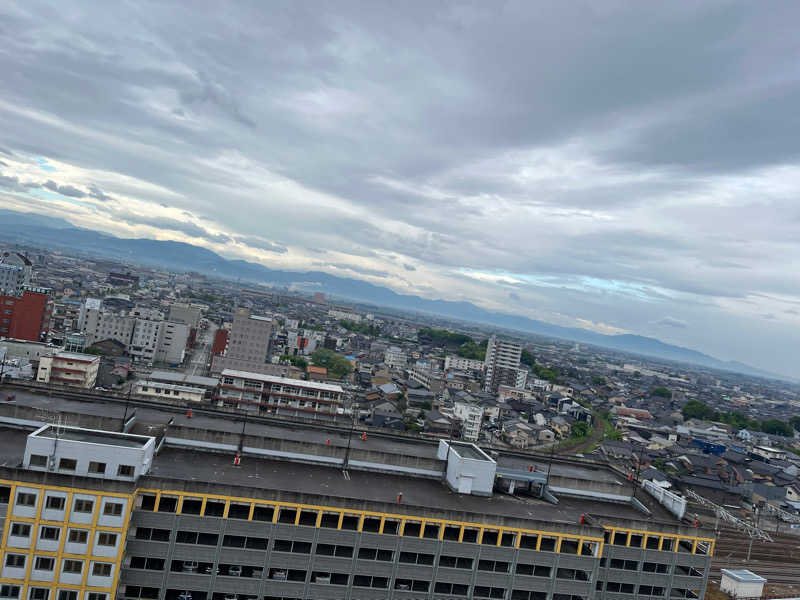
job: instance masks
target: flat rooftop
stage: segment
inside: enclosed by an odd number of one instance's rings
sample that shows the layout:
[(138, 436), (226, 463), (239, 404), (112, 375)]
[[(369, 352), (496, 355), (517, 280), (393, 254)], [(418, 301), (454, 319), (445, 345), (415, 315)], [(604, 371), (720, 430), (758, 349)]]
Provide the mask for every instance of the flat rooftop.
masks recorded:
[(721, 573), (730, 577), (739, 582), (758, 583), (766, 582), (766, 579), (746, 569), (722, 569)]
[[(426, 510), (469, 513), (488, 516), (488, 520), (506, 517), (571, 524), (576, 524), (582, 514), (589, 513), (596, 516), (637, 521), (645, 521), (651, 519), (631, 505), (627, 504), (562, 497), (557, 505), (531, 497), (527, 498), (496, 493), (491, 497), (464, 495), (453, 492), (439, 480), (353, 470), (348, 471), (349, 479), (345, 477), (340, 468), (244, 456), (239, 467), (233, 467), (231, 455), (207, 453), (199, 461), (197, 451), (166, 447), (156, 456), (148, 477), (213, 483), (212, 485), (230, 485), (282, 493), (337, 497), (354, 507), (365, 508), (370, 503), (396, 504), (398, 513), (404, 512), (410, 507)], [(649, 501), (642, 492), (641, 499), (659, 520), (675, 522), (671, 515), (657, 504)], [(403, 493), (403, 505), (396, 503), (398, 493)]]
[(447, 442), (450, 446), (460, 457), (468, 459), (491, 462), (493, 460), (479, 449), (471, 444), (462, 442)]
[[(454, 493), (440, 479), (420, 477), (408, 474), (350, 469), (346, 477), (340, 467), (283, 460), (246, 454), (238, 468), (233, 466), (232, 453), (211, 452), (202, 447), (194, 449), (167, 446), (155, 457), (148, 477), (158, 478), (157, 487), (183, 489), (195, 483), (204, 484), (212, 494), (215, 488), (230, 486), (242, 488), (240, 495), (273, 499), (295, 495), (304, 496), (307, 503), (335, 502), (339, 505), (369, 510), (371, 504), (396, 504), (397, 493), (403, 493), (403, 506), (415, 513), (471, 513), (464, 520), (494, 522), (504, 518), (575, 524), (585, 512), (599, 518), (659, 523), (671, 528), (680, 524), (669, 512), (642, 490), (636, 496), (651, 512), (650, 517), (630, 504), (600, 497), (589, 499), (554, 493), (561, 500), (555, 505), (526, 494), (519, 484), (513, 496), (499, 492), (488, 498)], [(167, 423), (184, 428), (240, 434), (243, 421), (199, 412), (191, 418), (169, 406), (160, 407), (135, 407), (137, 421), (136, 430), (147, 435), (139, 436), (94, 430), (66, 435), (70, 428), (63, 428), (62, 438), (90, 443), (119, 444), (120, 438), (137, 447), (151, 434), (158, 435)], [(32, 415), (60, 413), (69, 419), (103, 417), (121, 420), (125, 404), (88, 399), (84, 401), (63, 399), (16, 390), (16, 403), (0, 406), (3, 415), (11, 415), (13, 411), (34, 409)], [(347, 447), (349, 430), (343, 428), (334, 430), (291, 423), (247, 421), (247, 434), (308, 444), (309, 452), (326, 456), (325, 447), (341, 448)], [(356, 430), (353, 443), (360, 452), (387, 453), (436, 461), (438, 442), (400, 436), (370, 435), (363, 441)], [(583, 489), (593, 482), (615, 485), (623, 496), (626, 490), (624, 479), (603, 464), (557, 458), (551, 464), (551, 476), (577, 480), (569, 488)], [(27, 432), (10, 430), (8, 435), (0, 428), (0, 465), (13, 466), (21, 465)], [(539, 471), (547, 471), (548, 456), (505, 455), (501, 452), (497, 457), (498, 467), (527, 473), (531, 464)], [(42, 437), (54, 437), (48, 425)]]
[(96, 430), (54, 425), (49, 425), (29, 435), (34, 437), (64, 440), (119, 447), (142, 448), (149, 442), (151, 438), (135, 435)]
[(280, 377), (230, 369), (224, 369), (221, 375), (236, 378), (248, 379), (294, 386), (311, 388), (328, 391), (343, 392), (341, 386), (333, 384), (327, 384), (309, 381)]
[(161, 371), (157, 370), (151, 372), (149, 376), (149, 380), (159, 381), (163, 381), (171, 383), (197, 385), (207, 387), (215, 387), (219, 382), (218, 378), (190, 375), (184, 373), (167, 371)]

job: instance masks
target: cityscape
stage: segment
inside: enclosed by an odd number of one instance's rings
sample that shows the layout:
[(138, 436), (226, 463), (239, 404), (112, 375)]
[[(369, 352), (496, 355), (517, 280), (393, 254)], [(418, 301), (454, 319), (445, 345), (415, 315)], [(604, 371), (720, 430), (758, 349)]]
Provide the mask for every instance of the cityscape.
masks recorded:
[[(237, 600), (252, 598), (546, 598), (659, 596), (698, 598), (726, 572), (754, 564), (772, 585), (794, 586), (800, 503), (799, 385), (484, 326), (357, 303), (318, 292), (298, 293), (285, 287), (239, 281), (15, 244), (4, 251), (0, 370), (6, 463), (1, 478), (9, 510), (3, 578), (11, 589), (86, 589), (92, 600), (102, 597)], [(92, 524), (88, 533), (72, 524)]]
[(232, 2), (2, 0), (0, 12), (0, 600), (800, 600), (800, 201), (798, 2), (600, 0), (596, 2), (442, 0), (438, 2), (237, 0)]

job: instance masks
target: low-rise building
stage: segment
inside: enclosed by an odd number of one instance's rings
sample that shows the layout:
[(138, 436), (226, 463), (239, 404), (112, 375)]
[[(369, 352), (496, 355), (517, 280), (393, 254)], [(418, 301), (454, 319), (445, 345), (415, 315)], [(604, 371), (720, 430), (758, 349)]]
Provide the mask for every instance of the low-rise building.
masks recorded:
[(205, 399), (205, 390), (202, 388), (146, 380), (144, 381), (137, 381), (134, 385), (134, 393), (141, 396), (172, 401), (201, 402)]
[(291, 379), (227, 369), (222, 372), (217, 399), (224, 404), (235, 405), (240, 409), (265, 414), (275, 414), (287, 416), (333, 416), (339, 414), (344, 400), (344, 391), (339, 385)]
[(100, 356), (67, 352), (56, 352), (40, 356), (36, 381), (44, 383), (54, 383), (89, 389), (94, 388), (100, 363)]

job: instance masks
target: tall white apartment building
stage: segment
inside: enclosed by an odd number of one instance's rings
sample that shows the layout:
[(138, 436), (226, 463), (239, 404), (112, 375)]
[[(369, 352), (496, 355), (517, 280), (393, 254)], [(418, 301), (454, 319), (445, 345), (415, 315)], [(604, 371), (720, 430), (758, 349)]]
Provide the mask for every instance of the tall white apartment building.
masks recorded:
[(453, 415), (462, 422), (462, 439), (473, 442), (478, 441), (481, 429), (484, 411), (480, 406), (466, 402), (456, 401), (454, 404)]
[(522, 349), (521, 344), (500, 340), (494, 335), (488, 340), (485, 358), (485, 367), (484, 390), (493, 393), (497, 392), (499, 385), (503, 384), (513, 387), (524, 387), (528, 372), (519, 368)]

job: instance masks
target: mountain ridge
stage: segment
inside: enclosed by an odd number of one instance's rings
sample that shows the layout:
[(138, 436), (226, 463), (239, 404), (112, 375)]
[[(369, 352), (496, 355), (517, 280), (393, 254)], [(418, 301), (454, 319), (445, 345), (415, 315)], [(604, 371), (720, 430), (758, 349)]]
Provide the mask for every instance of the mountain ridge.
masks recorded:
[(44, 246), (84, 250), (109, 257), (180, 270), (200, 272), (230, 279), (243, 279), (255, 282), (304, 287), (357, 301), (404, 310), (415, 311), (510, 329), (559, 339), (591, 344), (615, 350), (767, 378), (791, 380), (785, 376), (768, 372), (736, 361), (724, 361), (695, 350), (666, 343), (654, 338), (632, 334), (603, 334), (580, 328), (563, 327), (522, 316), (489, 311), (466, 301), (433, 300), (395, 292), (385, 287), (357, 279), (338, 276), (318, 271), (283, 271), (238, 259), (227, 259), (208, 249), (182, 242), (154, 240), (146, 238), (120, 238), (92, 230), (75, 227), (60, 219), (0, 209), (0, 236), (9, 241), (26, 242)]

